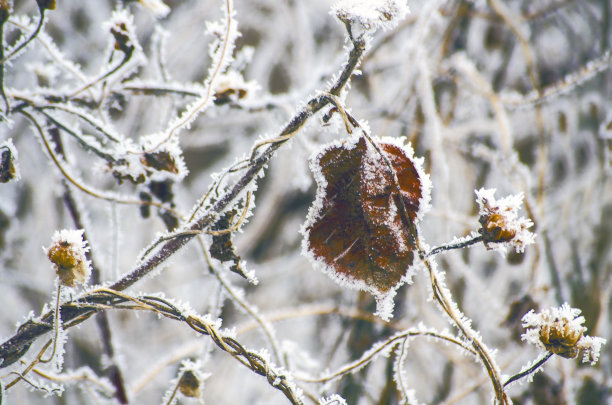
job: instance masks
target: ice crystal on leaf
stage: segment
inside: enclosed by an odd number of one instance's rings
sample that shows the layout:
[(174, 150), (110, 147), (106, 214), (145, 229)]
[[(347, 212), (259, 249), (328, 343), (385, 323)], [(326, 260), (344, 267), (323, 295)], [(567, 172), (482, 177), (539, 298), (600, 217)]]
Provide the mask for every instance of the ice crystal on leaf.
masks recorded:
[(409, 9), (405, 1), (399, 0), (339, 0), (332, 7), (331, 13), (335, 15), (340, 19), (344, 21), (358, 21), (365, 29), (391, 28), (395, 26), (400, 20), (404, 18), (409, 11)]
[[(419, 160), (415, 159), (411, 148), (391, 139), (375, 140), (381, 153), (363, 136), (353, 136), (341, 142), (334, 142), (323, 147), (310, 162), (318, 186), (316, 199), (310, 209), (308, 218), (302, 229), (304, 252), (317, 266), (342, 285), (367, 291), (377, 299), (377, 314), (384, 319), (390, 319), (393, 306), (393, 297), (398, 287), (410, 279), (410, 269), (415, 257), (415, 243), (410, 231), (411, 223), (416, 223), (420, 218), (429, 198), (429, 189), (423, 187), (423, 180), (428, 177), (423, 171)], [(407, 217), (402, 213), (405, 208)], [(397, 193), (397, 186), (402, 196)]]
[(587, 329), (583, 324), (585, 320), (583, 316), (579, 316), (582, 310), (571, 307), (566, 303), (559, 307), (536, 313), (532, 310), (522, 317), (523, 327), (527, 328), (526, 332), (522, 335), (522, 339), (543, 349), (565, 358), (575, 358), (582, 352), (582, 362), (590, 362), (592, 366), (599, 358), (601, 346), (606, 343), (606, 339), (584, 335)]
[(527, 245), (534, 243), (535, 239), (535, 235), (526, 229), (533, 227), (533, 223), (529, 218), (518, 217), (518, 211), (522, 204), (524, 198), (523, 194), (511, 195), (498, 200), (494, 196), (496, 189), (482, 189), (475, 191), (479, 208), (480, 222), (482, 226), (480, 230), (484, 242), (488, 249), (500, 250), (504, 254), (506, 248), (510, 246), (515, 248), (516, 252), (522, 252)]

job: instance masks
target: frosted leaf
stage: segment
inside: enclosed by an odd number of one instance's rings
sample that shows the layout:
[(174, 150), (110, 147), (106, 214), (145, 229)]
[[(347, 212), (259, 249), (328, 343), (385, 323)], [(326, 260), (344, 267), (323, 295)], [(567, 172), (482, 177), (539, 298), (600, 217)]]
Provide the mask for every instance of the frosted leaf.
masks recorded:
[(498, 250), (505, 254), (506, 247), (513, 247), (518, 252), (523, 252), (526, 245), (535, 243), (535, 235), (526, 229), (533, 227), (533, 223), (529, 218), (518, 217), (518, 211), (522, 205), (524, 197), (522, 193), (515, 195), (511, 195), (498, 200), (494, 196), (496, 189), (482, 189), (475, 191), (476, 195), (476, 200), (479, 206), (480, 223), (482, 227), (479, 231), (487, 248)]
[(335, 15), (340, 19), (344, 21), (353, 21), (358, 22), (366, 29), (391, 28), (397, 25), (397, 23), (405, 17), (409, 11), (406, 1), (400, 0), (340, 0), (333, 4), (330, 12)]
[(527, 328), (521, 339), (564, 358), (575, 358), (582, 352), (582, 362), (590, 362), (593, 366), (599, 358), (601, 346), (606, 343), (606, 339), (583, 335), (588, 330), (584, 325), (585, 319), (580, 315), (581, 309), (571, 308), (566, 302), (560, 307), (555, 307), (536, 313), (533, 309), (523, 316), (522, 321), (523, 327)]
[[(366, 291), (373, 295), (377, 302), (377, 315), (386, 320), (391, 318), (395, 292), (403, 284), (410, 281), (416, 248), (410, 231), (411, 223), (417, 224), (428, 204), (430, 190), (423, 188), (421, 179), (426, 177), (421, 168), (421, 161), (414, 158), (410, 147), (388, 139), (375, 140), (381, 153), (364, 137), (355, 135), (341, 142), (336, 141), (322, 147), (319, 153), (312, 157), (311, 166), (317, 185), (317, 197), (310, 209), (308, 217), (301, 230), (303, 236), (303, 252), (313, 263), (341, 285)], [(397, 195), (395, 179), (402, 195)], [(400, 212), (405, 208), (408, 218)]]

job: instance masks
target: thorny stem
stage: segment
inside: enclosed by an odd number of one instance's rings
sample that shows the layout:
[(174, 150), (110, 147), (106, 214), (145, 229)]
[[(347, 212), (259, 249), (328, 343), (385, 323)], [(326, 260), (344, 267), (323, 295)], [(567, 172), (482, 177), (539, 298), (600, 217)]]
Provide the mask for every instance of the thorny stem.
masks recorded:
[(504, 388), (510, 384), (534, 372), (553, 356), (554, 352), (547, 352), (541, 359), (528, 369), (516, 374), (508, 379), (503, 385)]

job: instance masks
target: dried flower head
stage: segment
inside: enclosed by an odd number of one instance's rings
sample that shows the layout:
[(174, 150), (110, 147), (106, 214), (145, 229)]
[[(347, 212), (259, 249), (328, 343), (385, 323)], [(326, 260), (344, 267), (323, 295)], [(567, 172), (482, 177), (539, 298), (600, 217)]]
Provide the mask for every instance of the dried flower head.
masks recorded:
[(201, 394), (200, 387), (200, 381), (196, 375), (192, 370), (187, 370), (182, 373), (178, 383), (179, 390), (184, 396), (192, 398), (200, 398)]
[(86, 253), (90, 250), (83, 238), (83, 230), (61, 230), (54, 233), (51, 246), (44, 250), (54, 267), (62, 285), (72, 287), (77, 283), (84, 284), (88, 279), (91, 272), (90, 262), (86, 259)]
[(597, 337), (590, 337), (583, 334), (588, 329), (583, 325), (585, 318), (579, 315), (581, 311), (565, 303), (560, 307), (536, 313), (532, 310), (522, 317), (523, 327), (527, 328), (526, 332), (522, 335), (522, 339), (543, 349), (565, 358), (575, 358), (582, 352), (582, 361), (595, 364), (598, 360), (601, 347), (607, 340)]
[(490, 249), (498, 249), (505, 252), (506, 247), (511, 246), (518, 252), (524, 251), (525, 246), (534, 243), (535, 235), (526, 229), (533, 227), (533, 223), (529, 218), (519, 217), (517, 213), (523, 202), (524, 197), (522, 193), (508, 196), (502, 199), (496, 200), (494, 196), (496, 189), (482, 189), (475, 191), (477, 197), (476, 200), (480, 208), (479, 212), (481, 228), (479, 231), (482, 235), (484, 244)]
[(201, 365), (199, 361), (193, 362), (189, 360), (184, 360), (179, 371), (179, 377), (177, 385), (180, 393), (186, 397), (193, 398), (201, 398), (201, 390), (205, 380), (209, 377), (209, 374), (201, 372)]

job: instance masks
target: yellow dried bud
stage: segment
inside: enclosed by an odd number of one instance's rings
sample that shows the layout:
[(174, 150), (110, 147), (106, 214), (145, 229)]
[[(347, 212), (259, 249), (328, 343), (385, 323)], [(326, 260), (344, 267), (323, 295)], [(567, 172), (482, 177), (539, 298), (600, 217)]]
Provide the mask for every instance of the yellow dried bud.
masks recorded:
[(90, 264), (85, 255), (89, 249), (86, 245), (82, 238), (83, 230), (62, 230), (54, 234), (52, 245), (46, 249), (47, 256), (53, 265), (62, 285), (74, 287), (76, 283), (84, 284), (89, 277), (91, 271)]
[(577, 345), (583, 334), (582, 330), (574, 328), (571, 326), (567, 319), (556, 319), (553, 323), (543, 325), (540, 331), (540, 340), (544, 345), (548, 351), (566, 358), (575, 358), (578, 354), (580, 350)]
[(485, 241), (492, 242), (500, 242), (512, 240), (516, 235), (516, 230), (508, 229), (508, 224), (506, 223), (506, 219), (503, 215), (496, 213), (492, 213), (492, 214), (481, 216), (479, 221), (482, 226), (481, 232)]

